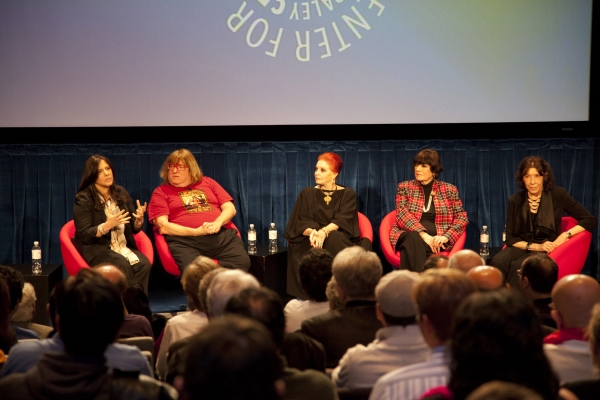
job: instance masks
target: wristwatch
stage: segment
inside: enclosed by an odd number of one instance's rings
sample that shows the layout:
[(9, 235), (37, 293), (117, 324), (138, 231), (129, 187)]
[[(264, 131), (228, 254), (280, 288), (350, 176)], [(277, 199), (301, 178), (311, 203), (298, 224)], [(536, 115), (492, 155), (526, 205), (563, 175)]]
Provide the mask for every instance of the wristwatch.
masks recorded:
[(568, 230), (565, 232), (567, 235), (567, 239), (570, 239), (572, 236), (572, 234), (570, 230)]
[(531, 247), (532, 243), (528, 242), (526, 246), (526, 251), (531, 251)]

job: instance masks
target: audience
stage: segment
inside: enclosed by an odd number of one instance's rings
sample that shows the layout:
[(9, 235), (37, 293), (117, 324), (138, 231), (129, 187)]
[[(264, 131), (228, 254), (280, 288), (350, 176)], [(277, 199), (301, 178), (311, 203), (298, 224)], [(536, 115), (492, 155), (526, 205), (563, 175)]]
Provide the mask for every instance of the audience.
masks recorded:
[[(246, 289), (233, 296), (226, 306), (226, 314), (236, 314), (251, 318), (263, 324), (269, 331), (276, 346), (280, 351), (287, 335), (285, 331), (286, 319), (285, 319), (283, 302), (278, 294), (267, 288), (262, 287), (255, 289)], [(335, 388), (326, 374), (310, 369), (302, 371), (286, 366), (286, 357), (281, 357), (281, 371), (280, 376), (285, 385), (285, 393), (282, 399), (289, 400), (332, 400), (337, 399)]]
[[(60, 283), (59, 288), (61, 295), (57, 297), (59, 315), (57, 328), (60, 333), (64, 346), (64, 352), (45, 352), (35, 366), (24, 373), (15, 373), (0, 380), (0, 392), (5, 400), (50, 399), (69, 399), (73, 398), (98, 399), (102, 398), (121, 399), (155, 399), (176, 398), (177, 394), (172, 388), (150, 378), (141, 379), (135, 374), (120, 374), (116, 371), (110, 371), (104, 356), (107, 347), (112, 343), (123, 320), (124, 308), (120, 294), (113, 285), (91, 270), (83, 269), (79, 274)], [(9, 361), (14, 357), (11, 353)]]
[(447, 388), (434, 388), (424, 394), (423, 398), (463, 399), (484, 383), (497, 380), (519, 384), (535, 391), (545, 399), (556, 399), (558, 394), (558, 380), (543, 352), (541, 324), (538, 316), (534, 309), (520, 293), (509, 289), (503, 289), (498, 291), (480, 292), (470, 295), (461, 305), (456, 312), (451, 331), (451, 348), (450, 378)]
[[(64, 343), (61, 335), (58, 331), (56, 334), (46, 339), (21, 342), (12, 347), (9, 359), (5, 365), (0, 371), (0, 377), (19, 372), (25, 372), (36, 365), (45, 352), (64, 352)], [(137, 347), (118, 343), (110, 343), (103, 354), (110, 368), (126, 371), (134, 371), (152, 377), (153, 373), (147, 359)], [(52, 323), (57, 330), (60, 313), (58, 306), (59, 300), (64, 294), (64, 285), (59, 285), (52, 290), (50, 297), (49, 310)], [(89, 280), (93, 282), (100, 280), (104, 282), (103, 277), (89, 269), (84, 269), (76, 276), (80, 280)]]
[(551, 292), (558, 279), (558, 267), (555, 261), (543, 252), (537, 252), (524, 260), (521, 268), (517, 272), (519, 279), (519, 284), (521, 291), (532, 303), (539, 313), (544, 325), (556, 329), (556, 323), (552, 318), (550, 304), (552, 301)]
[[(498, 381), (493, 381), (484, 384), (472, 392), (465, 400), (545, 400), (538, 393), (524, 386), (508, 382)], [(565, 397), (563, 400), (567, 400)]]
[(284, 310), (286, 317), (286, 332), (292, 332), (300, 329), (302, 321), (317, 315), (323, 314), (329, 311), (329, 305), (326, 294), (326, 288), (332, 276), (331, 267), (333, 258), (328, 250), (323, 249), (313, 248), (299, 260), (298, 264), (300, 281), (303, 290), (308, 296), (308, 300), (293, 299), (288, 302)]
[(371, 394), (370, 400), (410, 400), (419, 398), (426, 390), (437, 386), (446, 385), (450, 374), (449, 369), (450, 358), (447, 346), (450, 335), (450, 327), (456, 311), (465, 298), (477, 290), (475, 283), (463, 273), (455, 269), (432, 269), (424, 272), (421, 276), (421, 280), (415, 284), (411, 293), (416, 305), (418, 316), (418, 325), (425, 341), (431, 350), (431, 355), (428, 361), (407, 366), (388, 373), (378, 380)]
[(423, 269), (424, 271), (429, 269), (436, 268), (447, 268), (448, 266), (449, 259), (446, 255), (434, 253), (427, 258)]
[(184, 271), (180, 281), (188, 301), (188, 306), (191, 311), (181, 313), (169, 319), (165, 328), (161, 341), (160, 348), (157, 354), (156, 370), (159, 378), (164, 379), (167, 373), (167, 353), (170, 345), (179, 340), (197, 333), (208, 324), (208, 320), (204, 306), (200, 301), (199, 294), (201, 280), (207, 273), (218, 268), (218, 265), (212, 260), (203, 256), (198, 256)]
[(550, 334), (544, 338), (544, 350), (554, 370), (558, 375), (562, 383), (585, 379), (592, 379), (596, 376), (592, 361), (592, 356), (587, 340), (586, 331), (590, 322), (593, 308), (600, 300), (600, 284), (594, 279), (585, 275), (574, 274), (565, 276), (558, 281), (552, 290), (551, 294), (554, 307), (551, 314), (557, 325), (558, 330)]
[(52, 328), (46, 325), (37, 324), (32, 322), (35, 313), (37, 300), (34, 287), (31, 283), (25, 282), (23, 289), (23, 296), (21, 301), (17, 307), (10, 321), (15, 325), (19, 327), (31, 330), (37, 333), (41, 339), (46, 338), (52, 330)]
[(341, 301), (345, 307), (305, 320), (302, 324), (302, 332), (323, 344), (326, 354), (326, 367), (331, 368), (336, 367), (340, 359), (350, 347), (360, 344), (366, 345), (374, 339), (377, 331), (383, 326), (376, 316), (374, 290), (382, 275), (382, 266), (379, 257), (373, 252), (367, 251), (360, 247), (354, 246), (340, 251), (333, 260), (332, 269)]
[(600, 304), (596, 304), (593, 309), (592, 315), (588, 329), (589, 344), (592, 356), (593, 363), (596, 368), (596, 376), (592, 379), (588, 379), (575, 381), (564, 384), (564, 387), (571, 391), (573, 393), (581, 400), (597, 400), (600, 393), (600, 381), (598, 373), (600, 370)]
[(418, 327), (416, 319), (417, 310), (411, 296), (412, 288), (421, 280), (418, 274), (406, 270), (391, 272), (382, 277), (375, 289), (376, 305), (376, 315), (384, 327), (377, 331), (375, 340), (366, 346), (359, 344), (349, 349), (341, 359), (338, 366), (332, 371), (332, 379), (337, 387), (353, 389), (362, 388), (372, 388), (377, 380), (385, 374), (395, 369), (412, 364), (427, 361), (429, 354), (429, 350)]
[(174, 385), (180, 390), (180, 399), (235, 400), (279, 400), (285, 389), (283, 383), (280, 379), (281, 366), (276, 347), (267, 329), (260, 323), (251, 319), (234, 315), (228, 315), (213, 321), (198, 334), (193, 336), (188, 347), (188, 356), (181, 374)]
[[(10, 300), (9, 313), (9, 319), (11, 319), (22, 299), (23, 294), (24, 280), (23, 276), (19, 270), (6, 266), (0, 265), (0, 277), (3, 277), (8, 287)], [(13, 323), (9, 324), (16, 335), (17, 340), (28, 339), (40, 339), (39, 335), (33, 330), (22, 328)]]
[(2, 353), (0, 356), (3, 360), (2, 363), (5, 363), (5, 356), (9, 351), (13, 345), (17, 343), (16, 335), (10, 325), (10, 297), (8, 285), (6, 283), (4, 278), (0, 274), (0, 350)]
[(485, 266), (486, 264), (484, 259), (478, 254), (472, 250), (464, 249), (458, 251), (451, 256), (448, 261), (448, 268), (457, 269), (463, 272), (463, 273), (467, 273), (469, 270), (478, 266)]
[(147, 319), (151, 326), (154, 338), (159, 338), (161, 335), (166, 325), (168, 318), (164, 315), (152, 313), (150, 308), (148, 296), (144, 290), (142, 283), (138, 282), (128, 281), (126, 289), (122, 296), (125, 307), (128, 313), (132, 314), (141, 315)]
[[(124, 309), (124, 317), (117, 336), (117, 339), (134, 337), (147, 336), (154, 338), (152, 328), (149, 321), (143, 316), (129, 313), (125, 307)], [(114, 285), (117, 290), (122, 297), (128, 286), (128, 282), (124, 273), (116, 266), (108, 264), (103, 264), (92, 268), (103, 277)]]
[(329, 310), (335, 310), (343, 307), (344, 305), (341, 300), (340, 297), (336, 282), (334, 277), (332, 276), (326, 287), (326, 295), (329, 306)]
[(495, 267), (489, 266), (478, 266), (471, 269), (465, 274), (474, 281), (477, 286), (479, 291), (489, 291), (498, 290), (502, 288), (507, 286), (504, 281), (504, 277), (501, 271)]

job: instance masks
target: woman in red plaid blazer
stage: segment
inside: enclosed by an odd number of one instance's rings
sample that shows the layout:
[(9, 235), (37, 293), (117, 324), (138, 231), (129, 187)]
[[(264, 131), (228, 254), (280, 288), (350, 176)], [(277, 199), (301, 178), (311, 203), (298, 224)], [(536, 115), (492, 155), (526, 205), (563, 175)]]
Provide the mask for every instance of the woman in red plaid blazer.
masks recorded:
[(420, 272), (426, 260), (431, 254), (449, 250), (465, 230), (468, 220), (467, 215), (462, 205), (456, 186), (436, 180), (443, 170), (438, 153), (431, 149), (425, 149), (418, 153), (413, 160), (415, 175), (415, 180), (407, 181), (399, 183), (396, 198), (396, 224), (391, 228), (390, 239), (392, 246), (401, 253), (400, 262), (400, 268)]

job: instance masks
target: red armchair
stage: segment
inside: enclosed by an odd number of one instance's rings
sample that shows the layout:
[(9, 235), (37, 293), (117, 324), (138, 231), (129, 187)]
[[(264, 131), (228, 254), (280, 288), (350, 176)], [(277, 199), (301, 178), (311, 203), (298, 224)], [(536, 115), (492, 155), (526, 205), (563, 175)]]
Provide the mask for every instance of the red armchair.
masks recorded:
[(368, 218), (363, 214), (359, 212), (358, 213), (358, 219), (359, 229), (361, 234), (361, 238), (366, 238), (373, 242), (373, 231), (372, 226)]
[[(566, 275), (580, 273), (585, 263), (592, 239), (592, 234), (587, 230), (578, 234), (570, 239), (548, 255), (555, 260), (558, 266), (558, 280)], [(562, 218), (561, 228), (561, 232), (568, 230), (578, 224), (577, 220), (568, 216)]]
[[(160, 259), (165, 271), (174, 276), (179, 277), (181, 276), (179, 268), (175, 262), (169, 249), (165, 238), (158, 230), (157, 226), (154, 226), (153, 230), (156, 248)], [(230, 229), (237, 229), (237, 234), (241, 239), (241, 234), (233, 222), (230, 222), (224, 226)], [(219, 262), (216, 259), (215, 262)]]
[[(400, 252), (397, 252), (392, 246), (390, 242), (390, 231), (392, 227), (396, 222), (396, 211), (394, 210), (386, 215), (381, 222), (379, 230), (380, 236), (380, 242), (383, 253), (388, 262), (395, 268), (399, 268), (400, 264)], [(460, 250), (464, 248), (466, 237), (466, 231), (459, 238), (449, 252), (441, 252), (439, 253), (449, 257)]]
[[(60, 229), (59, 237), (60, 247), (64, 265), (69, 275), (75, 275), (81, 268), (90, 268), (90, 267), (80, 254), (73, 243), (73, 239), (76, 231), (74, 221), (70, 220)], [(134, 237), (139, 251), (147, 257), (151, 264), (153, 264), (154, 258), (154, 252), (152, 244), (147, 235), (142, 231), (134, 235)]]

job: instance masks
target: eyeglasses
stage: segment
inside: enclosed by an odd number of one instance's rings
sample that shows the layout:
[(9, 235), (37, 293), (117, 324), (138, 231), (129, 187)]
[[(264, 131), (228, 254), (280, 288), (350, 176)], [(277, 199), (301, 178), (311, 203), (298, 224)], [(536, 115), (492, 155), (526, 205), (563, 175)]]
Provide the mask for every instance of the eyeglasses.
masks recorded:
[(522, 278), (523, 277), (521, 269), (520, 269), (516, 271), (518, 276), (520, 277), (518, 278)]
[(188, 169), (189, 167), (183, 164), (174, 164), (170, 163), (167, 165), (168, 169), (169, 170), (173, 170), (176, 168), (181, 171)]

